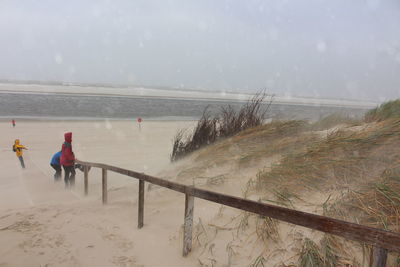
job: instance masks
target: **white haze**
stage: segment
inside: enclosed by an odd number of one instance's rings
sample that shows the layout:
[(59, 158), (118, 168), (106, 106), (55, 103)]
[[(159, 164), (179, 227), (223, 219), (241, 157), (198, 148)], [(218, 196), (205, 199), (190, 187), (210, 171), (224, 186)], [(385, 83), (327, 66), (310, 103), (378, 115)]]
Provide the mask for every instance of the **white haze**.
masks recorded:
[(265, 87), (277, 95), (288, 95), (371, 100), (381, 101), (398, 97), (400, 90), (400, 0), (338, 0), (334, 1), (322, 0), (271, 0), (179, 1), (175, 0), (65, 1), (0, 1), (0, 79), (58, 81), (177, 87), (219, 91), (253, 92)]

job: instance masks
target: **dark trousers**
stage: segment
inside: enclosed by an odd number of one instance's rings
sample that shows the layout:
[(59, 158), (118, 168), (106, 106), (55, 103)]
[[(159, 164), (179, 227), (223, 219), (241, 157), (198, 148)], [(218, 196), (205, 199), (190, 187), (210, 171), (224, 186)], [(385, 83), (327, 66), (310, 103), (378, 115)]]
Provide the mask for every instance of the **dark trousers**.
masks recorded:
[(64, 172), (64, 178), (65, 186), (68, 187), (73, 187), (75, 184), (75, 175), (76, 173), (73, 165), (69, 166), (63, 166)]
[(21, 165), (21, 166), (24, 170), (25, 167), (24, 160), (22, 156), (17, 157), (19, 158)]
[(54, 164), (50, 164), (51, 166), (56, 172), (54, 175), (54, 177), (55, 181), (59, 181), (61, 178), (61, 171), (62, 173), (61, 165)]

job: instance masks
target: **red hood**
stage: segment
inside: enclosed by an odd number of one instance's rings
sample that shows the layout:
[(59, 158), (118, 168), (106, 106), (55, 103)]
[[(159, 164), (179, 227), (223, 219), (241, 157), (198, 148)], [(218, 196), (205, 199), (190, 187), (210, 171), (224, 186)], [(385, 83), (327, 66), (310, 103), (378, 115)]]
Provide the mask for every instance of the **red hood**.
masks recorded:
[(69, 132), (64, 134), (65, 142), (70, 143), (72, 142), (72, 132)]

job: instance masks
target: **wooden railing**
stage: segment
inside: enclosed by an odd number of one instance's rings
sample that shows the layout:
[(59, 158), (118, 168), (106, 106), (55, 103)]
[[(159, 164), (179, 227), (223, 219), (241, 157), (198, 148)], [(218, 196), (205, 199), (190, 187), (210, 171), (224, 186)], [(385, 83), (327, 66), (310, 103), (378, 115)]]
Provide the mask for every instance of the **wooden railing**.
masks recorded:
[(373, 262), (371, 266), (376, 267), (386, 266), (387, 254), (388, 251), (400, 252), (400, 234), (392, 232), (348, 222), (327, 217), (258, 202), (233, 196), (218, 193), (181, 184), (129, 170), (104, 164), (78, 161), (75, 162), (84, 165), (84, 191), (87, 196), (88, 192), (88, 177), (89, 167), (102, 168), (102, 198), (103, 204), (107, 204), (107, 171), (111, 171), (134, 178), (139, 179), (138, 212), (138, 228), (143, 228), (144, 212), (144, 183), (147, 182), (185, 194), (184, 228), (183, 247), (183, 256), (185, 256), (191, 251), (192, 245), (192, 235), (194, 200), (195, 197), (265, 216), (338, 236), (351, 240), (368, 244), (373, 246)]

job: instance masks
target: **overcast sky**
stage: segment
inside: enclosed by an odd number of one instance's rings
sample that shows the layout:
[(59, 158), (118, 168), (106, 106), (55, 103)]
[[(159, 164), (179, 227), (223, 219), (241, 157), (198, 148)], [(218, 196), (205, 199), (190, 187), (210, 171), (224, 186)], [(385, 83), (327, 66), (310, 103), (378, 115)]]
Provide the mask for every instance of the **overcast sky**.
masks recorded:
[(371, 100), (382, 100), (399, 97), (400, 89), (400, 0), (294, 0), (290, 1), (278, 0), (136, 0), (84, 1), (80, 0), (58, 1), (0, 0), (0, 78), (7, 79), (129, 84), (193, 88), (205, 90), (254, 92), (262, 88), (279, 95), (288, 95)]

